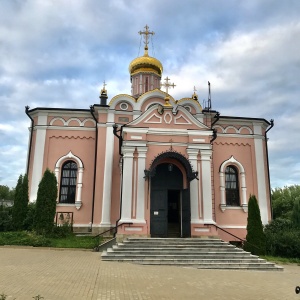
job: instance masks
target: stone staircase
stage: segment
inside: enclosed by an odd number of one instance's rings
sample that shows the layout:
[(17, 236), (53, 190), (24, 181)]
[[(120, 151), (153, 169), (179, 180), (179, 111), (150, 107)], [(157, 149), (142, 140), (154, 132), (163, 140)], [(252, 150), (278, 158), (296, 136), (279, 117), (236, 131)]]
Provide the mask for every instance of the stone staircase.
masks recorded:
[(203, 269), (239, 269), (273, 271), (281, 271), (283, 268), (262, 259), (219, 239), (194, 239), (170, 238), (166, 239), (160, 238), (129, 238), (102, 252), (101, 257), (103, 261), (108, 261), (129, 262), (147, 265), (165, 265), (188, 266)]

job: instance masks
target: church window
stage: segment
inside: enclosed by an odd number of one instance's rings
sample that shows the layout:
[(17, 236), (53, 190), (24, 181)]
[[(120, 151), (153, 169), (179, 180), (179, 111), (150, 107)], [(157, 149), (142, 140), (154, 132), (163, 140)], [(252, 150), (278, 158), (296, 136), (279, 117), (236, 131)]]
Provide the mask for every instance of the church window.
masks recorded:
[(185, 109), (189, 112), (191, 112), (191, 107), (189, 106), (184, 106)]
[(127, 110), (128, 108), (128, 104), (124, 102), (120, 104), (121, 111), (122, 110)]
[(225, 180), (226, 200), (226, 205), (231, 206), (238, 206), (240, 205), (239, 192), (238, 173), (237, 169), (234, 165), (230, 165), (226, 167), (225, 172)]
[(145, 79), (145, 92), (148, 92), (149, 90), (149, 79), (147, 76)]
[(77, 165), (74, 161), (68, 160), (63, 164), (61, 173), (60, 190), (59, 202), (62, 203), (75, 203), (76, 190), (77, 172)]

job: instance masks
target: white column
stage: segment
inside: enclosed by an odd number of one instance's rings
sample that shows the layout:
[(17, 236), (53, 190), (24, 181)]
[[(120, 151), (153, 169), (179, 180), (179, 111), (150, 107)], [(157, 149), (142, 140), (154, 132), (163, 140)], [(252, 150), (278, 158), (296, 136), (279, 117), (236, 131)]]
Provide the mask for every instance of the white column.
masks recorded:
[(225, 196), (226, 192), (225, 187), (225, 175), (223, 171), (221, 171), (219, 175), (220, 177), (220, 207), (223, 212), (225, 211), (226, 205), (226, 201)]
[(203, 222), (206, 223), (215, 223), (212, 218), (212, 184), (211, 179), (212, 181), (211, 174), (211, 157), (212, 151), (210, 150), (200, 150), (201, 154), (202, 170), (202, 179), (203, 211)]
[(82, 185), (83, 171), (83, 167), (79, 167), (78, 170), (77, 188), (76, 199), (75, 203), (75, 207), (79, 210), (82, 204), (81, 196), (82, 192)]
[(262, 222), (264, 225), (269, 223), (268, 222), (268, 214), (267, 195), (266, 176), (265, 163), (263, 147), (264, 140), (263, 139), (262, 130), (261, 126), (255, 124), (254, 128), (254, 132), (255, 136), (254, 135), (255, 156), (257, 176), (257, 181), (258, 193), (257, 197), (261, 215)]
[[(199, 186), (199, 182), (196, 178), (190, 182), (190, 198), (191, 218), (191, 223), (198, 223), (200, 222), (199, 213), (199, 192), (198, 194)], [(187, 152), (189, 156), (189, 160), (192, 166), (194, 171), (198, 171), (197, 166), (197, 158), (199, 151), (198, 149), (187, 149)]]
[(35, 201), (37, 196), (38, 186), (43, 174), (42, 174), (44, 158), (44, 152), (46, 136), (47, 115), (45, 114), (39, 114), (37, 124), (35, 127), (36, 132), (35, 147), (33, 155), (33, 164), (31, 181), (30, 198), (29, 197), (31, 203)]
[(139, 77), (139, 94), (142, 94), (143, 92), (143, 81), (142, 83), (143, 79), (142, 73)]
[(138, 155), (138, 166), (137, 187), (137, 205), (136, 222), (142, 223), (146, 223), (145, 220), (145, 183), (144, 174), (146, 159), (147, 147), (137, 147)]
[[(111, 201), (112, 179), (113, 158), (114, 148), (114, 140), (113, 129), (111, 125), (107, 123), (106, 134), (106, 139), (105, 144), (106, 142), (105, 154), (104, 173), (103, 188), (102, 211), (102, 216), (101, 220), (100, 227), (106, 227), (111, 225), (111, 218), (110, 220), (111, 212)], [(108, 113), (108, 123), (112, 123), (113, 117), (114, 117), (113, 113)]]
[(127, 222), (131, 222), (132, 220), (131, 216), (132, 208), (132, 187), (133, 165), (133, 154), (136, 148), (132, 147), (123, 147), (122, 151), (123, 153), (123, 179), (122, 200), (122, 206), (121, 219), (118, 223)]

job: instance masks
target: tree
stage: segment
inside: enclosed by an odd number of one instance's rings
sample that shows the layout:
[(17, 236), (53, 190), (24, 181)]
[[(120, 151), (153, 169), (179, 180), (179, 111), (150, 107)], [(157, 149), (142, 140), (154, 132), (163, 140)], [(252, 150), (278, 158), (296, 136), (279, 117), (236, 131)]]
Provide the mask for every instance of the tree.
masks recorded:
[(24, 221), (26, 217), (27, 213), (28, 199), (28, 178), (26, 174), (25, 173), (24, 178), (21, 174), (19, 177), (16, 188), (15, 187), (14, 203), (12, 211), (12, 219), (13, 225), (15, 230), (20, 230), (24, 229)]
[(8, 186), (2, 185), (0, 185), (0, 200), (11, 200), (13, 199), (9, 199), (10, 190)]
[(295, 199), (292, 212), (292, 222), (294, 227), (298, 229), (300, 229), (300, 196), (299, 196)]
[(0, 200), (12, 200), (14, 199), (15, 189), (13, 188), (10, 189), (8, 186), (4, 185), (0, 185)]
[(57, 181), (54, 173), (47, 169), (44, 174), (42, 179), (39, 184), (37, 195), (35, 216), (34, 221), (34, 228), (37, 233), (42, 234), (48, 234), (52, 231), (54, 223), (54, 219), (56, 210), (57, 186)]
[(283, 218), (290, 219), (291, 217), (292, 212), (294, 204), (296, 198), (300, 196), (300, 185), (293, 185), (291, 186), (287, 186), (283, 188), (275, 188), (272, 192), (272, 196), (271, 194), (272, 201), (273, 217), (274, 219), (279, 218)]
[(245, 250), (251, 252), (252, 254), (259, 255), (264, 255), (266, 250), (266, 240), (261, 219), (260, 211), (256, 197), (252, 194), (249, 199), (248, 208), (247, 231), (246, 241), (245, 246)]

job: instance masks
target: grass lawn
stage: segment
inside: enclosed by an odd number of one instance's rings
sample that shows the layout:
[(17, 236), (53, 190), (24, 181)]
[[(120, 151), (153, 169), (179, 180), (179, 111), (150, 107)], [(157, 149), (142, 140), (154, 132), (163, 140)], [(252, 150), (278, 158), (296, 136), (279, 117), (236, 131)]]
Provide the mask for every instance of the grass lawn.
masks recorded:
[(288, 258), (282, 257), (266, 256), (262, 256), (260, 257), (266, 260), (280, 264), (289, 264), (291, 263), (300, 265), (300, 258)]
[(47, 237), (35, 234), (34, 232), (21, 231), (19, 232), (0, 232), (0, 246), (7, 245), (33, 246), (36, 247), (44, 247), (67, 248), (77, 248), (92, 249), (97, 246), (98, 246), (101, 241), (99, 238), (94, 238), (91, 236), (76, 236), (70, 232), (66, 237)]

